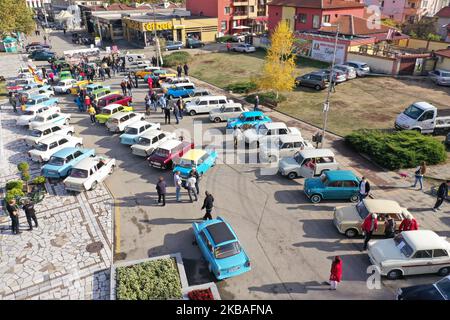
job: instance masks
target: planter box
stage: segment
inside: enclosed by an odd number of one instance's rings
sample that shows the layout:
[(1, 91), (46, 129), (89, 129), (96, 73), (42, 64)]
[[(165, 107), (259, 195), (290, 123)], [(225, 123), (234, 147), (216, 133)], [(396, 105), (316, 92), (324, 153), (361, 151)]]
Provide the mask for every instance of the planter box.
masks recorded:
[(201, 284), (201, 285), (192, 286), (185, 288), (182, 289), (183, 299), (184, 300), (189, 300), (188, 295), (189, 292), (193, 290), (206, 289), (210, 289), (212, 293), (214, 300), (221, 300), (221, 298), (216, 285), (214, 282), (210, 282), (210, 283)]
[(171, 254), (162, 256), (154, 257), (138, 260), (120, 262), (111, 266), (110, 287), (110, 300), (116, 300), (116, 288), (117, 284), (116, 273), (117, 268), (131, 266), (151, 261), (159, 260), (164, 259), (175, 259), (181, 286), (182, 295), (184, 291), (188, 286), (187, 279), (182, 258), (180, 253)]

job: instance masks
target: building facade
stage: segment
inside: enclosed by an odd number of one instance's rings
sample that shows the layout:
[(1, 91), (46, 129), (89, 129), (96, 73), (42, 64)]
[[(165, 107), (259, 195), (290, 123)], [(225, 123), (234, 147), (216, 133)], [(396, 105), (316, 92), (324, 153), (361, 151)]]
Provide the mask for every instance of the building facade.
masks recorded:
[(51, 0), (26, 0), (26, 3), (29, 8), (42, 8), (46, 5), (44, 4), (50, 4)]
[(264, 32), (267, 28), (267, 18), (268, 20), (267, 4), (268, 0), (186, 0), (186, 9), (194, 15), (202, 16), (217, 17), (218, 21), (218, 29), (219, 35), (231, 34), (240, 32), (241, 31), (249, 31), (257, 33)]
[(448, 6), (443, 8), (438, 12), (436, 13), (435, 17), (437, 17), (436, 28), (437, 33), (440, 35), (442, 40), (448, 42), (450, 42), (450, 6)]

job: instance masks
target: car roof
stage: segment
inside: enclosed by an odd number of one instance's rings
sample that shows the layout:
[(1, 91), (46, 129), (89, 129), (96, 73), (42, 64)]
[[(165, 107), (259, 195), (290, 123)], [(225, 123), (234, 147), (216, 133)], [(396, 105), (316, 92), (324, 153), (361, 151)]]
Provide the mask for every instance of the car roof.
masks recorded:
[(141, 137), (146, 138), (152, 138), (158, 136), (162, 133), (163, 133), (168, 136), (169, 132), (162, 131), (157, 129), (153, 129), (155, 130), (150, 130), (145, 132), (145, 133), (141, 135)]
[(29, 99), (35, 99), (44, 98), (48, 97), (45, 95), (39, 94), (37, 95), (31, 95)]
[(170, 150), (179, 145), (183, 142), (179, 141), (181, 140), (171, 139), (162, 143), (159, 147), (163, 149)]
[(219, 245), (226, 242), (230, 241), (237, 240), (235, 236), (227, 224), (223, 221), (218, 221), (220, 222), (209, 224), (209, 225), (205, 227), (215, 245)]
[(427, 102), (421, 101), (422, 102), (418, 101), (420, 102), (414, 102), (413, 105), (415, 105), (425, 110), (430, 109), (432, 109), (437, 108), (431, 104)]
[(118, 107), (122, 107), (123, 105), (115, 103), (111, 104), (106, 105), (108, 106), (103, 107), (103, 109), (111, 110)]
[(97, 83), (92, 83), (90, 84), (89, 84), (85, 87), (90, 88), (94, 88), (99, 86), (103, 86), (103, 84)]
[(296, 134), (287, 134), (285, 135), (280, 135), (279, 138), (282, 143), (297, 142), (301, 141), (302, 142), (305, 140), (300, 136), (302, 135)]
[(112, 119), (116, 118), (120, 118), (124, 116), (125, 115), (127, 115), (135, 112), (125, 112), (121, 111), (119, 112), (118, 112), (112, 115), (111, 117)]
[(176, 87), (182, 87), (190, 85), (195, 86), (195, 84), (191, 82), (186, 82), (188, 83), (177, 83), (173, 85)]
[(138, 128), (143, 125), (150, 124), (149, 122), (142, 120), (134, 122), (133, 123), (127, 126), (128, 127)]
[(269, 122), (271, 123), (266, 123), (260, 125), (265, 127), (270, 130), (273, 129), (282, 129), (287, 128), (287, 125), (283, 122)]
[(88, 170), (92, 168), (92, 166), (98, 163), (99, 158), (97, 157), (87, 157), (82, 160), (75, 165), (74, 168)]
[(218, 95), (206, 95), (208, 96), (203, 96), (197, 97), (197, 99), (204, 100), (221, 99), (226, 99), (226, 96)]
[(113, 98), (118, 96), (122, 96), (119, 94), (115, 93), (111, 93), (107, 95), (100, 98), (100, 100), (104, 100), (109, 98)]
[(329, 149), (306, 149), (300, 151), (301, 155), (305, 158), (318, 157), (334, 157), (334, 153)]
[(405, 211), (403, 209), (396, 201), (391, 200), (379, 199), (364, 199), (364, 204), (368, 211), (372, 213), (382, 213), (380, 214), (387, 213), (395, 213), (399, 214)]
[(79, 150), (79, 148), (74, 147), (70, 147), (68, 148), (64, 148), (58, 151), (51, 156), (60, 157), (65, 157), (73, 153), (77, 150)]
[(103, 88), (99, 88), (93, 91), (92, 93), (95, 94), (99, 92), (106, 91), (104, 90), (109, 90), (109, 88), (107, 88), (101, 87)]
[[(36, 111), (40, 109), (40, 108), (49, 107), (41, 104), (37, 104), (39, 105), (33, 105), (26, 108), (27, 111)], [(53, 109), (52, 108), (48, 108), (50, 109), (44, 111), (45, 113), (49, 113), (47, 112)]]
[(354, 180), (358, 179), (357, 177), (352, 171), (348, 170), (329, 170), (331, 171), (326, 171), (325, 173), (328, 179), (332, 181), (335, 180)]
[(56, 135), (52, 135), (41, 140), (40, 143), (45, 143), (47, 144), (56, 141), (60, 139), (65, 138), (68, 140), (70, 140), (70, 136), (65, 135), (61, 135), (57, 134)]
[(260, 111), (247, 111), (242, 113), (245, 117), (264, 116), (264, 113)]
[(409, 244), (416, 250), (446, 249), (449, 247), (448, 241), (446, 244), (442, 242), (446, 237), (441, 237), (434, 232), (430, 230), (414, 230), (410, 231), (403, 231), (402, 233), (403, 237), (407, 242)]
[(49, 128), (51, 128), (55, 126), (58, 126), (62, 128), (66, 127), (66, 126), (54, 123), (48, 123), (44, 124), (34, 129), (36, 130), (43, 131)]
[(348, 61), (345, 63), (351, 63), (359, 65), (363, 65), (368, 63), (360, 61), (355, 61), (351, 60), (353, 61)]
[(199, 149), (191, 149), (182, 156), (182, 159), (194, 161), (198, 160), (200, 158), (207, 153), (205, 150)]

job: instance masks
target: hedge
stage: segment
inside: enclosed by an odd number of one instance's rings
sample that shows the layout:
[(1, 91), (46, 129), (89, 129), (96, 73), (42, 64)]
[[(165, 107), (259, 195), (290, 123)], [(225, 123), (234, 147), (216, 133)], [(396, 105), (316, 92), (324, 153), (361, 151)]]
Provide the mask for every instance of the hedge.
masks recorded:
[(7, 182), (5, 188), (8, 191), (14, 189), (18, 189), (22, 190), (23, 188), (23, 181), (19, 180), (14, 180)]
[(117, 268), (116, 273), (116, 279), (117, 283), (116, 290), (116, 296), (117, 300), (155, 300), (182, 299), (181, 282), (175, 260), (171, 258), (167, 259), (163, 259), (145, 262), (130, 266)]
[(225, 36), (219, 37), (215, 40), (220, 43), (227, 42), (231, 42), (233, 37), (231, 35), (227, 35)]
[(182, 51), (178, 51), (164, 56), (163, 59), (163, 66), (166, 67), (175, 67), (179, 65), (185, 65), (183, 64), (188, 63), (192, 60), (192, 56), (188, 52)]
[(238, 82), (230, 84), (226, 87), (226, 90), (231, 91), (234, 93), (248, 93), (257, 89), (257, 85), (255, 82), (251, 81), (248, 81), (244, 82)]
[(9, 203), (10, 200), (15, 199), (19, 197), (23, 197), (25, 195), (22, 189), (15, 188), (10, 190), (9, 189), (6, 193), (5, 198), (6, 203)]
[(370, 130), (364, 129), (353, 132), (345, 137), (345, 141), (357, 151), (368, 155), (374, 161), (380, 165), (388, 169), (394, 170), (402, 168), (410, 168), (418, 166), (423, 161), (430, 165), (441, 163), (445, 161), (447, 157), (444, 145), (431, 136), (423, 135), (415, 131), (384, 132), (377, 130)]

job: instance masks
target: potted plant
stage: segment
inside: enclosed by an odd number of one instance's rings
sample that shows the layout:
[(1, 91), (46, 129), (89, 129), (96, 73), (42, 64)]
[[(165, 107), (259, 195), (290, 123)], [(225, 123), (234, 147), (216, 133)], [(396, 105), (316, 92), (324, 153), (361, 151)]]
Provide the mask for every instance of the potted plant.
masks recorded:
[(36, 186), (38, 190), (45, 190), (45, 186), (46, 178), (43, 176), (38, 176), (32, 180), (32, 184)]
[(24, 192), (28, 193), (31, 192), (31, 188), (29, 184), (30, 179), (31, 181), (31, 177), (29, 173), (30, 172), (25, 172), (22, 174), (22, 178), (25, 183), (24, 190)]

